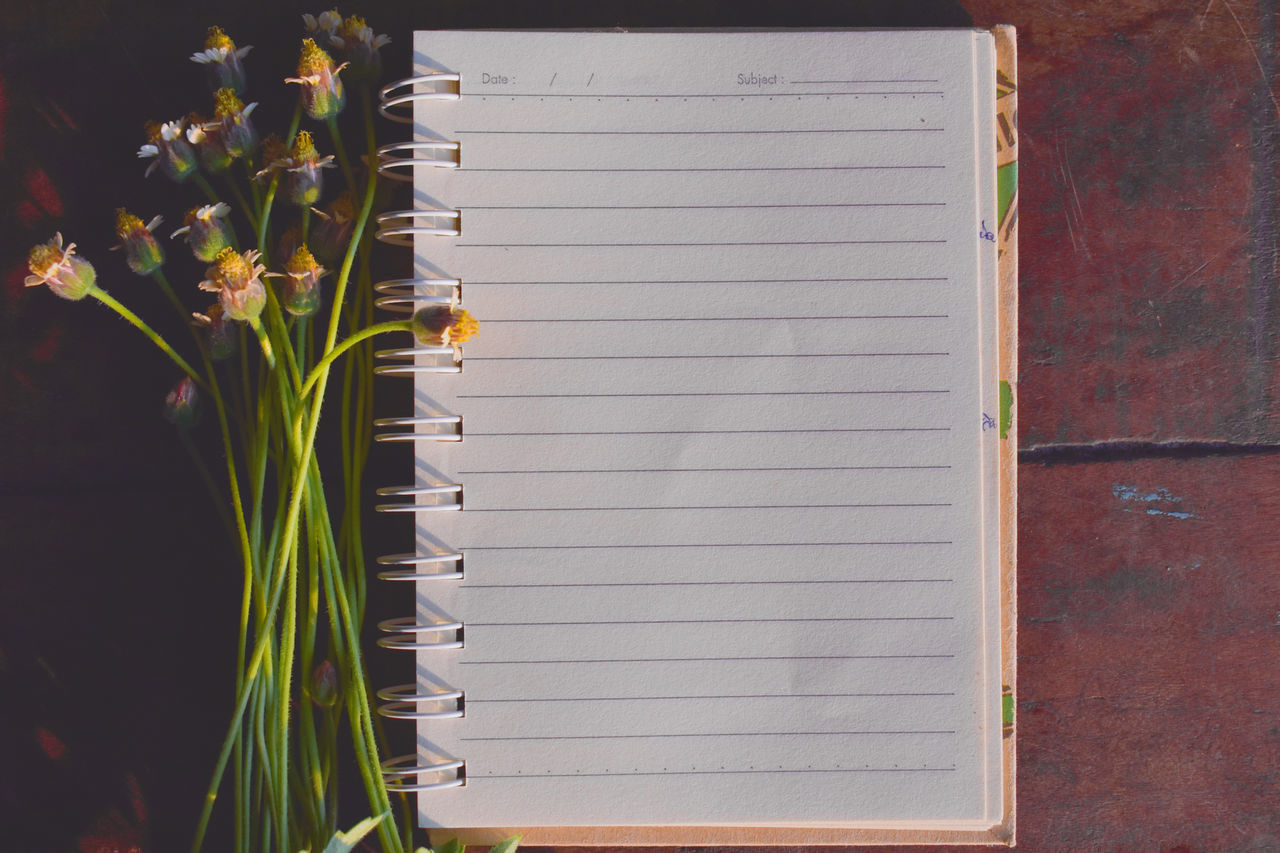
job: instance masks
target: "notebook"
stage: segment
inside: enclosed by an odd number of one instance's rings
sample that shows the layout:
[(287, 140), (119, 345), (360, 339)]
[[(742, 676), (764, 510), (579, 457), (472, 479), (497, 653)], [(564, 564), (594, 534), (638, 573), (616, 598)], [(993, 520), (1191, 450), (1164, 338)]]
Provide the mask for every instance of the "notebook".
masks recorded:
[(1016, 347), (1013, 31), (433, 31), (414, 34), (414, 77), (384, 92), (387, 111), (411, 110), (413, 141), (383, 151), (383, 171), (412, 179), (413, 209), (384, 216), (381, 236), (413, 245), (414, 278), (380, 285), (382, 305), (398, 311), (457, 302), (479, 321), (479, 334), (463, 343), (392, 351), (383, 372), (411, 377), (413, 416), (382, 422), (414, 447), (414, 484), (388, 490), (417, 521), (414, 552), (383, 558), (385, 577), (414, 590), (414, 615), (384, 621), (385, 645), (413, 652), (415, 681), (382, 692), (384, 716), (416, 722), (416, 753), (386, 762), (389, 786), (416, 793), (420, 825), (479, 844), (520, 832), (526, 844), (680, 844), (1013, 843), (1014, 547), (1014, 470), (1011, 393)]

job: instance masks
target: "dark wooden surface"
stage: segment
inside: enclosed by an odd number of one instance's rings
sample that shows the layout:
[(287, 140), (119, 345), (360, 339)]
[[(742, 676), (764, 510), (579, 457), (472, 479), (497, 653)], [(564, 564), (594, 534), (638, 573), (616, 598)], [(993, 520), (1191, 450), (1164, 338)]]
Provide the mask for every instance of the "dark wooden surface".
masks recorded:
[[(397, 37), (389, 61), (407, 62), (404, 33), (416, 26), (1015, 24), (1020, 40), (1021, 367), (1017, 382), (1020, 465), (1020, 636), (1017, 708), (1020, 848), (1032, 851), (1280, 851), (1280, 545), (1280, 457), (1271, 454), (1276, 439), (1277, 199), (1276, 1), (969, 0), (959, 3), (459, 3), (409, 8), (381, 1), (354, 8)], [(187, 108), (178, 93), (199, 78), (177, 74), (206, 25), (219, 22), (256, 49), (258, 67), (290, 69), (269, 47), (293, 36), (297, 10), (236, 0), (215, 8), (61, 0), (41, 6), (8, 3), (0, 66), (0, 710), (0, 803), (19, 850), (76, 850), (75, 838), (108, 839), (107, 850), (183, 848), (228, 710), (235, 580), (213, 513), (169, 427), (155, 415), (172, 374), (123, 323), (20, 287), (24, 251), (61, 227), (106, 269), (113, 207), (161, 208), (168, 187), (144, 180), (134, 155), (144, 118), (171, 118)], [(404, 460), (392, 456), (374, 476), (393, 481)], [(155, 294), (134, 293), (140, 309), (164, 307)], [(139, 286), (113, 271), (112, 290)]]

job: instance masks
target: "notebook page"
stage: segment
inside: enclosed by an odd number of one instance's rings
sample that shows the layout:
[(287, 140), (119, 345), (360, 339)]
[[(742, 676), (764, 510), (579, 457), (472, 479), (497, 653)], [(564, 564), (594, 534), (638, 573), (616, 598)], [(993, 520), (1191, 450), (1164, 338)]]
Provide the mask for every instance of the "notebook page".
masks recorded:
[(462, 277), (464, 305), (482, 321), (459, 376), (421, 376), (414, 385), (418, 415), (463, 414), (465, 439), (455, 444), (421, 443), (418, 484), (463, 483), (463, 511), (421, 514), (418, 547), (463, 551), (465, 579), (420, 585), (418, 620), (465, 622), (465, 648), (419, 653), (419, 683), (465, 690), (465, 717), (421, 724), (418, 745), (426, 756), (466, 760), (466, 786), (420, 796), (420, 820), (427, 826), (980, 823), (989, 817), (993, 692), (987, 675), (993, 606), (983, 565), (982, 337), (979, 242), (976, 109), (975, 32), (418, 33), (415, 69), (460, 72), (460, 100), (418, 102), (416, 136), (460, 142), (460, 169), (419, 171), (414, 204), (461, 210), (462, 236), (419, 241), (418, 272)]

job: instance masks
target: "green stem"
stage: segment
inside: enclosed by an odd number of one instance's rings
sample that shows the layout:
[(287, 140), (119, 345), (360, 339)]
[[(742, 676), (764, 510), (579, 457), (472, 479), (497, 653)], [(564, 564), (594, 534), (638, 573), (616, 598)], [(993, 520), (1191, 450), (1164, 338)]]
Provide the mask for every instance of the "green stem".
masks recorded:
[(309, 394), (313, 386), (323, 377), (327, 377), (330, 365), (348, 350), (363, 340), (385, 332), (396, 331), (408, 331), (412, 329), (411, 321), (387, 321), (355, 332), (335, 347), (331, 348), (309, 373), (298, 394), (298, 399), (302, 400)]
[(210, 391), (210, 387), (182, 357), (178, 355), (168, 343), (148, 325), (135, 314), (104, 290), (95, 286), (89, 290), (89, 294), (117, 312), (121, 316), (137, 328), (174, 361), (180, 369), (205, 391)]
[(195, 171), (193, 175), (193, 179), (206, 195), (213, 204), (219, 203), (220, 199), (206, 178), (199, 171)]
[(356, 184), (353, 171), (349, 160), (347, 156), (341, 134), (337, 125), (336, 116), (332, 116), (327, 119), (327, 123), (337, 158), (341, 167), (348, 186), (354, 194), (356, 188)]

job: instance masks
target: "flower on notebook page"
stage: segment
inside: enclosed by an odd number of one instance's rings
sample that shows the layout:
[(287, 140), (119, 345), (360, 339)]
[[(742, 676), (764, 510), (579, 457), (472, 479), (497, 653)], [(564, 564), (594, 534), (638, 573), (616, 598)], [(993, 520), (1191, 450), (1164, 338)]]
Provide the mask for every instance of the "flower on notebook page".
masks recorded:
[(413, 332), (417, 340), (424, 345), (438, 347), (452, 346), (455, 361), (462, 359), (459, 345), (478, 333), (478, 323), (470, 313), (454, 304), (432, 305), (418, 310), (413, 316), (411, 323)]

